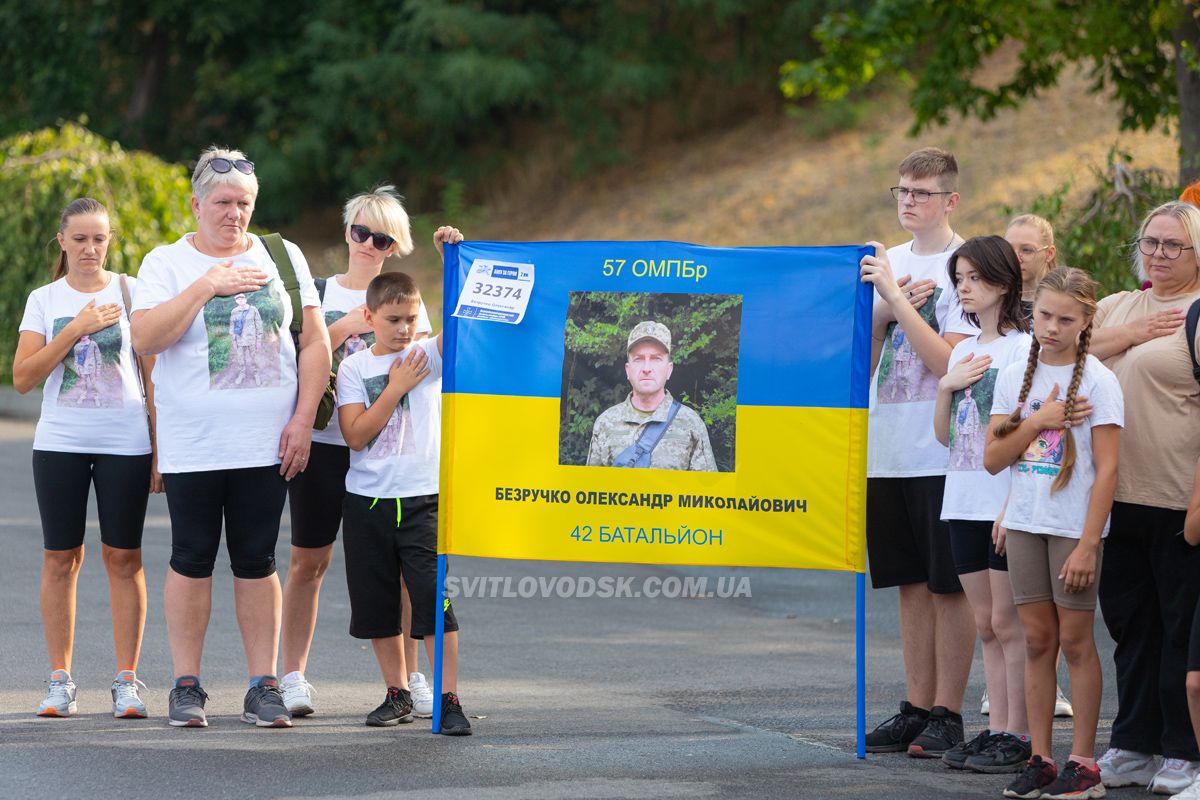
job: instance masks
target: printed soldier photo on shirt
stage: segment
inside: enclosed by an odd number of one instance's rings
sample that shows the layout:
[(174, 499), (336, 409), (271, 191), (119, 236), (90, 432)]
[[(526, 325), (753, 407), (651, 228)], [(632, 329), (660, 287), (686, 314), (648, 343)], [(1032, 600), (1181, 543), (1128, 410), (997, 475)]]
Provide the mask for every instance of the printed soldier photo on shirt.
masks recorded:
[[(399, 455), (412, 455), (415, 451), (415, 446), (410, 398), (406, 392), (384, 427), (368, 444), (367, 459), (391, 458)], [(387, 387), (389, 377), (387, 373), (362, 379), (368, 400), (367, 407), (373, 404)]]
[[(924, 365), (916, 351), (911, 345), (902, 327), (894, 321), (888, 327), (878, 369), (879, 373), (877, 395), (877, 403), (898, 403), (936, 400), (938, 379)], [(937, 303), (944, 289), (938, 287), (920, 310), (921, 317), (937, 332), (941, 332), (935, 315)]]
[[(362, 334), (352, 334), (337, 348), (333, 351), (332, 370), (335, 375), (341, 362), (349, 355), (372, 346), (375, 341), (373, 331)], [(324, 316), (327, 328), (348, 313), (344, 311), (325, 311)]]
[(1000, 370), (993, 368), (987, 370), (975, 384), (953, 393), (951, 403), (949, 470), (976, 470), (981, 463), (987, 432), (987, 423), (990, 418), (995, 385)]
[(208, 336), (208, 361), (211, 389), (240, 389), (278, 386), (280, 382), (280, 338), (284, 311), (282, 299), (285, 295), (278, 281), (274, 279), (260, 290), (228, 297), (215, 297), (204, 306), (204, 320)]
[(742, 296), (662, 293), (571, 292), (564, 330), (565, 346), (561, 396), (559, 464), (577, 466), (732, 472), (735, 468), (737, 378)]
[[(124, 394), (119, 366), (122, 343), (122, 332), (119, 324), (115, 324), (89, 335), (84, 335), (74, 344), (63, 360), (64, 368), (63, 377), (57, 400), (59, 406), (83, 408), (119, 408), (124, 406)], [(54, 319), (53, 326), (54, 336), (73, 320), (72, 316)]]

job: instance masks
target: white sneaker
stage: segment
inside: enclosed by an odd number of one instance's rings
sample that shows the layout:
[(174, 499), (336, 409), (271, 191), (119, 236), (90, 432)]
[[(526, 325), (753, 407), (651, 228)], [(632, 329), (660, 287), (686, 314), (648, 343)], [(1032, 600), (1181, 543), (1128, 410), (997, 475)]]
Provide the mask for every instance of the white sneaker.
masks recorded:
[(1200, 773), (1200, 761), (1188, 761), (1184, 759), (1172, 758), (1166, 758), (1149, 784), (1149, 789), (1152, 793), (1169, 795), (1183, 792), (1191, 787)]
[(1110, 789), (1127, 786), (1148, 786), (1155, 776), (1159, 766), (1157, 756), (1110, 747), (1101, 758), (1097, 760), (1097, 765), (1100, 769), (1103, 784)]
[(299, 672), (290, 672), (281, 681), (280, 688), (283, 696), (284, 704), (293, 717), (300, 717), (310, 715), (315, 712), (313, 697), (315, 693), (314, 687), (308, 683), (303, 674)]
[(1073, 708), (1071, 702), (1065, 695), (1060, 687), (1056, 687), (1056, 696), (1054, 716), (1056, 717), (1069, 718), (1073, 717)]
[(55, 670), (49, 676), (47, 697), (41, 702), (37, 715), (47, 717), (68, 717), (73, 715), (77, 712), (76, 693), (76, 686), (66, 670)]
[(1171, 800), (1200, 800), (1200, 776), (1198, 776), (1189, 787), (1172, 797)]
[(409, 677), (409, 688), (413, 703), (413, 715), (419, 718), (431, 718), (433, 707), (433, 692), (424, 675), (419, 672), (412, 672)]
[(985, 688), (981, 698), (981, 703), (980, 714), (986, 716), (990, 715), (990, 703), (987, 689)]
[(146, 706), (139, 696), (138, 687), (145, 689), (145, 684), (138, 680), (134, 671), (128, 670), (118, 672), (112, 685), (111, 692), (113, 701), (112, 710), (115, 718), (147, 718)]

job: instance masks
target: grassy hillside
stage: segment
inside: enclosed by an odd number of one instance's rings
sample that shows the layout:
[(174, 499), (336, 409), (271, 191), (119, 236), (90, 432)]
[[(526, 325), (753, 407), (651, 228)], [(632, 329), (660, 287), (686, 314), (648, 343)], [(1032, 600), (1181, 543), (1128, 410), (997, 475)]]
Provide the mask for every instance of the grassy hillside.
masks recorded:
[[(1165, 130), (1148, 134), (1120, 132), (1115, 104), (1086, 92), (1086, 78), (1077, 71), (1066, 75), (1058, 88), (987, 123), (963, 120), (910, 139), (906, 133), (912, 119), (901, 97), (882, 98), (869, 108), (853, 129), (822, 138), (811, 133), (822, 120), (772, 115), (751, 119), (725, 132), (651, 147), (619, 168), (576, 181), (530, 179), (529, 174), (548, 174), (517, 164), (511, 181), (499, 180), (485, 192), (492, 198), (471, 223), (461, 225), (469, 238), (510, 240), (665, 239), (716, 245), (811, 245), (853, 243), (875, 238), (890, 245), (904, 240), (887, 188), (896, 182), (895, 166), (907, 152), (930, 143), (955, 151), (960, 163), (962, 201), (954, 225), (964, 237), (1003, 230), (1002, 206), (1018, 206), (1076, 176), (1087, 186), (1089, 165), (1101, 165), (1114, 142), (1135, 155), (1135, 166), (1158, 166), (1173, 175), (1177, 163), (1174, 139)], [(332, 269), (346, 257), (336, 213), (305, 221), (295, 233), (319, 268)], [(417, 251), (395, 267), (414, 272), (435, 304), (441, 301), (440, 269), (428, 240), (436, 220), (421, 218), (416, 228)]]

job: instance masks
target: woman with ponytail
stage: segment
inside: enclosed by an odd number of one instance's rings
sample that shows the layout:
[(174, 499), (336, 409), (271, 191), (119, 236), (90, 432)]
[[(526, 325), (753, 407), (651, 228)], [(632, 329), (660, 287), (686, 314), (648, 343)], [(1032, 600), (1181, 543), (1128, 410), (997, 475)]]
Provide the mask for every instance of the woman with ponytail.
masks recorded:
[(1183, 528), (1200, 447), (1200, 387), (1194, 377), (1183, 320), (1188, 308), (1200, 298), (1200, 267), (1195, 248), (1200, 241), (1200, 209), (1188, 203), (1169, 202), (1148, 213), (1131, 248), (1137, 279), (1153, 283), (1149, 290), (1116, 293), (1103, 299), (1096, 315), (1097, 336), (1108, 350), (1097, 354), (1116, 375), (1128, 400), (1127, 435), (1122, 437), (1119, 473), (1099, 599), (1104, 621), (1114, 641), (1118, 704), (1108, 751), (1100, 762), (1107, 786), (1147, 785), (1159, 794), (1182, 793), (1200, 776), (1200, 751), (1188, 715), (1186, 680), (1190, 623), (1200, 595), (1200, 557), (1175, 534)]
[[(1085, 798), (1104, 797), (1105, 790), (1093, 755), (1103, 681), (1093, 634), (1098, 579), (1116, 479), (1124, 401), (1116, 377), (1088, 351), (1096, 309), (1095, 282), (1079, 269), (1059, 268), (1050, 272), (1037, 288), (1033, 312), (1034, 338), (1027, 360), (1004, 369), (997, 381), (983, 465), (994, 475), (1008, 468), (1012, 484), (1003, 520), (1013, 598), (1026, 636), (1025, 696), (1033, 754), (1022, 773), (1004, 792), (1007, 797)], [(1065, 656), (1073, 690), (1074, 730), (1070, 756), (1060, 773), (1051, 756), (1056, 679), (1055, 661), (1060, 646)], [(1093, 412), (1081, 421), (1077, 407), (1082, 396), (1088, 397)]]
[(153, 358), (140, 365), (131, 348), (128, 311), (134, 280), (105, 269), (106, 255), (112, 236), (107, 209), (91, 197), (72, 200), (62, 213), (57, 240), (61, 250), (50, 283), (31, 292), (25, 309), (13, 369), (13, 386), (22, 394), (45, 382), (32, 456), (35, 491), (41, 517), (44, 545), (40, 595), (44, 631), (51, 668), (47, 695), (36, 712), (43, 717), (67, 717), (77, 712), (76, 687), (71, 677), (77, 580), (83, 561), (88, 495), (95, 486), (102, 555), (109, 579), (117, 670), (112, 686), (113, 712), (116, 717), (146, 717), (136, 675), (147, 605), (140, 547), (149, 491), (161, 491), (161, 479), (153, 465), (153, 392), (149, 379)]

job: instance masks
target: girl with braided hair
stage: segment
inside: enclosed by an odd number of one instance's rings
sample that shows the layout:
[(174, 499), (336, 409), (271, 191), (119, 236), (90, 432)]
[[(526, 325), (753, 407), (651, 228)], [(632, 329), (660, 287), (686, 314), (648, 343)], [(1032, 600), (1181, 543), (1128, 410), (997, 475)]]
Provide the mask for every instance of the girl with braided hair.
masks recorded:
[[(1093, 755), (1103, 680), (1093, 635), (1097, 582), (1117, 477), (1117, 464), (1124, 413), (1122, 392), (1115, 375), (1088, 352), (1096, 307), (1095, 282), (1080, 269), (1056, 268), (1043, 279), (1034, 297), (1034, 338), (1026, 363), (1011, 364), (998, 377), (983, 465), (994, 475), (1008, 468), (1012, 487), (1003, 517), (1011, 587), (1024, 632), (1026, 654), (1025, 695), (1033, 756), (1004, 793), (1008, 797), (1104, 797), (1105, 790)], [(1060, 773), (1051, 756), (1056, 680), (1055, 660), (1061, 644), (1073, 688), (1074, 726), (1071, 754)], [(1080, 421), (1075, 409), (1083, 395), (1089, 399), (1093, 413)]]

